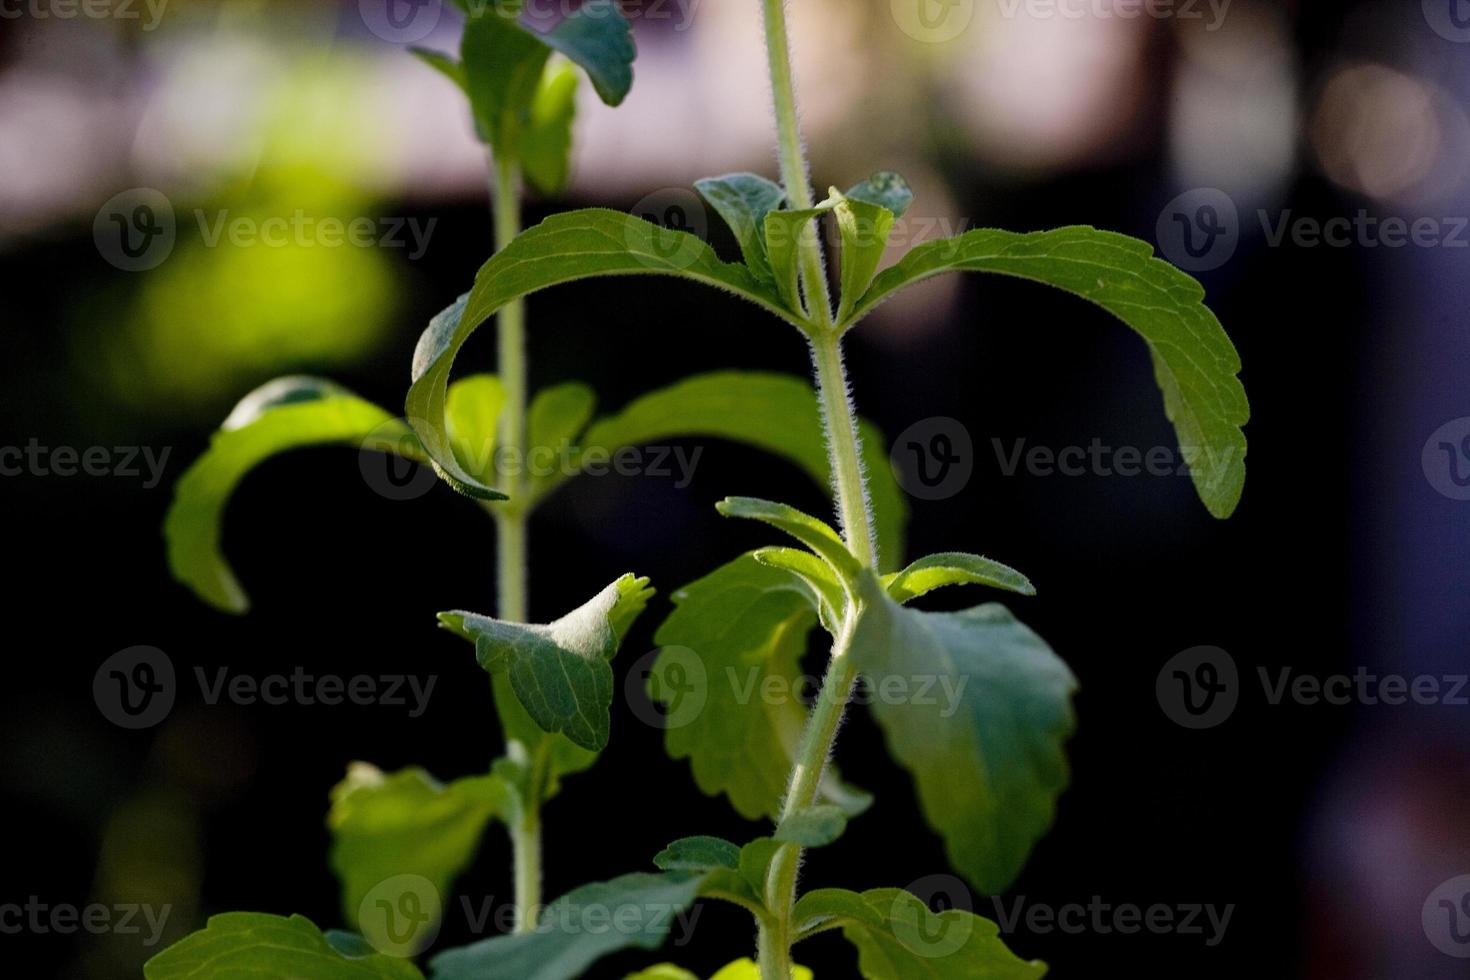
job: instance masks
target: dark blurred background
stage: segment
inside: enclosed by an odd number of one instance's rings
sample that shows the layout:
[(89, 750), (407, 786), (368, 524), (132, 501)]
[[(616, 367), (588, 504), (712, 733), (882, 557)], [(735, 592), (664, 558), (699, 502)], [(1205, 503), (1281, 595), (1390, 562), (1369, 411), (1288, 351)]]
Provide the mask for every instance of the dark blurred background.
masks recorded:
[[(1469, 421), (1470, 6), (1456, 1), (1178, 4), (1129, 18), (1130, 4), (959, 2), (920, 22), (902, 0), (793, 0), (795, 54), (816, 183), (847, 186), (880, 167), (903, 171), (919, 193), (901, 244), (990, 224), (1021, 231), (1082, 222), (1146, 238), (1197, 272), (1241, 353), (1253, 411), (1246, 495), (1231, 521), (1213, 520), (1185, 477), (1005, 474), (994, 447), (1173, 447), (1143, 344), (1096, 308), (1020, 281), (948, 277), (886, 307), (851, 338), (850, 363), (860, 411), (890, 435), (947, 416), (971, 436), (975, 471), (961, 493), (912, 503), (909, 555), (972, 549), (1022, 568), (1041, 592), (1012, 604), (1081, 679), (1072, 779), (1055, 825), (1001, 906), (1205, 904), (1233, 908), (1224, 936), (1013, 929), (1007, 941), (1065, 978), (1105, 968), (1135, 976), (1428, 979), (1467, 976), (1469, 950), (1425, 910), (1432, 891), (1470, 871), (1470, 730), (1464, 705), (1270, 703), (1257, 674), (1454, 676), (1466, 673), (1468, 495), (1456, 480), (1470, 465)], [(326, 795), (350, 760), (424, 766), (443, 779), (479, 772), (500, 749), (486, 683), (462, 642), (434, 628), (436, 610), (493, 608), (493, 528), (478, 507), (444, 489), (398, 504), (372, 491), (351, 448), (292, 453), (249, 475), (229, 509), (224, 546), (255, 604), (243, 619), (212, 612), (169, 577), (159, 527), (175, 481), (240, 395), (281, 372), (327, 373), (385, 407), (401, 404), (412, 346), (427, 319), (466, 287), (491, 248), (484, 166), (463, 105), (447, 83), (371, 29), (370, 4), (170, 1), (66, 18), (64, 3), (7, 4), (0, 32), (0, 263), (5, 283), (0, 382), (5, 446), (168, 450), (161, 475), (0, 477), (7, 567), (0, 801), (9, 849), (0, 864), (0, 902), (169, 904), (168, 943), (223, 909), (295, 912), (337, 926), (337, 888), (327, 866)], [(567, 199), (528, 205), (530, 220), (572, 205), (648, 210), (648, 196), (721, 171), (775, 171), (757, 3), (630, 4), (641, 50), (633, 96), (618, 112), (584, 103)], [(720, 519), (711, 504), (726, 493), (758, 494), (824, 513), (823, 493), (793, 468), (738, 446), (705, 441), (695, 479), (582, 477), (549, 502), (533, 522), (532, 610), (554, 618), (627, 569), (652, 576), (662, 592), (619, 656), (623, 668), (650, 649), (670, 591), (770, 536)], [(694, 372), (729, 367), (807, 373), (800, 338), (753, 308), (675, 281), (610, 280), (564, 287), (532, 298), (532, 387), (575, 378), (596, 386), (605, 410)], [(622, 698), (606, 758), (549, 807), (546, 894), (639, 868), (672, 837), (705, 832), (743, 840), (763, 831), (699, 791)], [(208, 706), (187, 683), (167, 721), (145, 732), (114, 728), (92, 703), (92, 676), (106, 656), (137, 643), (163, 648), (179, 670), (437, 675), (430, 708)], [(870, 719), (858, 709), (844, 730), (837, 759), (878, 801), (837, 846), (809, 854), (807, 881), (849, 887), (898, 886), (949, 870)], [(435, 222), (424, 248), (209, 245), (194, 212), (215, 216), (338, 215)], [(21, 934), (0, 936), (15, 976), (134, 977), (151, 950), (135, 935)], [(1225, 649), (1240, 672), (1239, 705), (1225, 722), (1201, 731), (1174, 724), (1154, 685), (1169, 658), (1203, 644)], [(142, 186), (164, 194), (178, 216), (174, 251), (154, 269), (128, 272), (94, 243), (93, 224), (113, 195)], [(703, 910), (692, 946), (608, 960), (589, 975), (609, 978), (666, 958), (705, 975), (753, 948), (747, 915), (720, 905)], [(1397, 248), (1360, 231), (1329, 244), (1288, 229), (1362, 215), (1425, 229)], [(510, 898), (508, 845), (493, 827), (461, 894)], [(853, 976), (856, 958), (834, 933), (797, 949), (821, 977)], [(461, 368), (494, 369), (488, 330), (461, 357)], [(448, 12), (418, 44), (451, 49), (459, 29)], [(463, 916), (449, 916), (441, 943), (472, 939)], [(933, 609), (979, 601), (956, 592)]]

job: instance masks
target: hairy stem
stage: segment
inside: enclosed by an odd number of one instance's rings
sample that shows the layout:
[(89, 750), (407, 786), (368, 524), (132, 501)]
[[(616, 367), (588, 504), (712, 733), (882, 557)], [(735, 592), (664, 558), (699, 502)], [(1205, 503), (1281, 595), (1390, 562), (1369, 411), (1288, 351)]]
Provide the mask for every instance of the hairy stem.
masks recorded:
[[(518, 299), (501, 308), (498, 318), (498, 374), (505, 394), (498, 441), (513, 462), (513, 470), (502, 478), (511, 500), (490, 508), (496, 522), (497, 614), (503, 620), (525, 622), (529, 619), (527, 580), (527, 515), (524, 505), (527, 488), (523, 463), (526, 457), (526, 419), (527, 401), (524, 302)], [(540, 796), (538, 792), (524, 802), (524, 812), (510, 832), (513, 846), (516, 932), (534, 930), (542, 894)], [(520, 172), (515, 160), (495, 160), (494, 219), (496, 252), (503, 250), (521, 231), (521, 212), (519, 196)], [(534, 767), (542, 765), (546, 752), (535, 751)]]
[[(814, 202), (797, 113), (789, 43), (783, 0), (763, 0), (769, 71), (778, 137), (778, 151), (782, 181), (792, 210), (810, 209)], [(809, 314), (820, 328), (830, 328), (833, 324), (830, 291), (824, 262), (814, 223), (810, 223), (803, 230), (799, 244), (799, 253), (802, 283)]]
[[(815, 230), (810, 226), (800, 242), (802, 280), (813, 328), (810, 339), (838, 508), (847, 545), (865, 566), (872, 568), (876, 561), (867, 489), (861, 470), (861, 447), (842, 357), (841, 340), (834, 327), (826, 268)], [(809, 718), (789, 780), (782, 819), (814, 804), (856, 676), (848, 653), (856, 610), (851, 610), (836, 639), (818, 700)], [(783, 0), (762, 0), (783, 183), (793, 210), (810, 208), (813, 200), (798, 121)], [(758, 957), (762, 980), (791, 980), (792, 968), (790, 948), (796, 932), (792, 919), (801, 849), (789, 843), (778, 850), (767, 875), (764, 899), (771, 915), (761, 921), (758, 939)]]
[[(516, 463), (514, 471), (502, 477), (511, 501), (494, 506), (497, 524), (497, 553), (498, 617), (522, 623), (528, 619), (527, 588), (526, 517), (523, 506), (525, 494), (524, 468), (518, 464), (525, 458), (527, 393), (526, 389), (525, 306), (519, 298), (501, 308), (497, 321), (498, 349), (498, 374), (505, 394), (498, 439), (508, 458)], [(520, 232), (519, 168), (513, 161), (495, 161), (495, 244), (497, 252), (505, 248)]]

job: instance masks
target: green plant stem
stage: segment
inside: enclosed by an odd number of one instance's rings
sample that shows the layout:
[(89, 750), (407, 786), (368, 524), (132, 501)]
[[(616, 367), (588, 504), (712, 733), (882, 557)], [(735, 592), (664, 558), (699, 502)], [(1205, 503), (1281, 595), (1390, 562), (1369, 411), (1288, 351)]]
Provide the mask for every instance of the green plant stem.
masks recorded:
[[(525, 479), (527, 390), (525, 344), (525, 305), (520, 299), (501, 308), (498, 319), (498, 372), (504, 392), (499, 438), (514, 466), (503, 478), (511, 499), (490, 508), (496, 524), (497, 615), (506, 621), (525, 622), (529, 619), (527, 580), (528, 567), (526, 494), (528, 487)], [(515, 895), (515, 931), (526, 932), (534, 930), (541, 899), (541, 866), (542, 848), (539, 791), (523, 802), (524, 811), (511, 830)], [(495, 160), (494, 217), (496, 252), (504, 249), (521, 231), (520, 172), (515, 160)], [(544, 753), (537, 750), (532, 766), (541, 766)]]
[[(861, 471), (861, 446), (844, 366), (839, 332), (834, 327), (826, 267), (815, 232), (800, 241), (803, 285), (813, 323), (810, 338), (838, 507), (847, 545), (868, 569), (876, 565), (867, 488)], [(853, 608), (838, 633), (818, 700), (808, 721), (790, 777), (782, 811), (782, 820), (814, 803), (857, 675), (849, 655), (856, 612)], [(783, 0), (763, 0), (765, 29), (783, 181), (792, 209), (811, 208), (812, 196), (797, 115)], [(764, 898), (771, 916), (761, 921), (758, 936), (758, 961), (763, 980), (791, 980), (792, 968), (790, 948), (796, 932), (792, 919), (801, 849), (792, 843), (779, 848), (767, 874)]]
[[(769, 71), (778, 136), (778, 151), (782, 180), (792, 210), (812, 209), (814, 200), (799, 127), (784, 6), (784, 0), (763, 0)], [(809, 223), (803, 230), (799, 244), (799, 254), (803, 287), (809, 314), (819, 328), (830, 328), (833, 324), (830, 289), (815, 223)]]

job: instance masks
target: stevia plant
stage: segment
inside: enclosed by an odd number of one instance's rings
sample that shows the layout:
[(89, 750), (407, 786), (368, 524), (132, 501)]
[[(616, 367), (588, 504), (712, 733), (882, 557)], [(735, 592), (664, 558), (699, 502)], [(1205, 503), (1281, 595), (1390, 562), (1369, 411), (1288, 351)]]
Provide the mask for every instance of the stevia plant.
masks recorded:
[[(528, 518), (562, 484), (625, 448), (694, 435), (745, 442), (789, 460), (825, 487), (831, 477), (811, 387), (798, 379), (772, 374), (730, 371), (699, 375), (640, 397), (617, 413), (594, 420), (596, 395), (581, 382), (561, 383), (527, 398), (524, 305), (517, 299), (499, 311), (499, 374), (476, 374), (450, 385), (444, 401), (447, 469), (406, 422), (330, 380), (303, 376), (279, 377), (246, 396), (229, 415), (206, 452), (181, 479), (164, 525), (171, 571), (207, 603), (225, 612), (244, 614), (250, 602), (220, 549), (224, 512), (239, 481), (270, 456), (309, 446), (347, 445), (435, 467), (456, 486), (455, 472), (506, 487), (475, 494), (496, 525), (497, 620), (462, 611), (440, 614), (441, 625), (473, 642), (479, 663), (489, 674), (506, 752), (484, 773), (441, 783), (418, 766), (387, 774), (367, 763), (353, 763), (331, 795), (332, 867), (341, 880), (343, 916), (363, 934), (323, 932), (304, 918), (238, 913), (214, 917), (208, 928), (147, 964), (148, 977), (213, 975), (236, 968), (301, 971), (329, 977), (335, 961), (381, 960), (380, 950), (410, 955), (437, 930), (438, 899), (472, 860), (488, 823), (502, 821), (513, 842), (516, 929), (530, 930), (540, 907), (542, 811), (566, 777), (591, 767), (608, 739), (613, 654), (652, 593), (645, 580), (626, 574), (574, 611), (546, 626), (529, 625), (526, 565)], [(563, 191), (568, 179), (579, 68), (606, 104), (619, 105), (630, 89), (635, 51), (628, 22), (611, 0), (592, 0), (546, 34), (527, 26), (516, 3), (462, 5), (467, 21), (458, 56), (424, 50), (413, 52), (463, 91), (492, 162), (496, 247), (507, 245), (520, 231), (521, 182), (550, 197)], [(880, 484), (877, 505), (896, 535), (904, 507), (896, 482)], [(388, 496), (417, 497), (423, 486), (379, 474), (369, 478)], [(412, 921), (407, 940), (390, 934), (377, 902)], [(429, 327), (458, 322), (463, 297)], [(870, 438), (881, 462), (881, 440), (870, 430)]]
[[(868, 800), (842, 782), (831, 765), (835, 737), (859, 674), (933, 677), (964, 693), (952, 718), (919, 699), (873, 705), (890, 752), (912, 774), (925, 820), (942, 837), (950, 862), (979, 890), (1006, 889), (1051, 823), (1068, 774), (1063, 745), (1072, 733), (1074, 677), (1044, 641), (996, 602), (955, 613), (921, 612), (907, 603), (939, 588), (970, 583), (1029, 596), (1036, 590), (1021, 572), (979, 555), (957, 552), (927, 556), (905, 567), (864, 470), (865, 436), (859, 429), (843, 363), (843, 337), (878, 305), (912, 283), (951, 271), (993, 272), (1058, 287), (1104, 308), (1144, 339), (1197, 491), (1212, 515), (1229, 517), (1243, 492), (1247, 407), (1237, 354), (1195, 280), (1155, 257), (1145, 242), (1083, 226), (1022, 234), (986, 228), (917, 247), (880, 273), (891, 230), (913, 199), (903, 178), (886, 172), (818, 201), (811, 191), (797, 118), (783, 0), (762, 0), (782, 183), (745, 173), (702, 181), (697, 188), (736, 234), (742, 262), (723, 262), (704, 241), (620, 213), (595, 209), (557, 215), (520, 235), (484, 264), (468, 297), (429, 326), (416, 353), (407, 414), (420, 449), (459, 491), (487, 500), (502, 496), (490, 473), (467, 466), (456, 450), (456, 387), (449, 380), (456, 353), (478, 326), (540, 289), (599, 275), (650, 274), (688, 278), (742, 297), (798, 330), (810, 346), (840, 532), (816, 518), (776, 502), (733, 496), (718, 505), (724, 515), (768, 523), (803, 547), (758, 548), (681, 590), (656, 639), (664, 645), (653, 679), (693, 654), (712, 677), (727, 663), (757, 664), (765, 677), (792, 677), (808, 633), (819, 624), (833, 643), (815, 706), (744, 704), (712, 683), (700, 715), (665, 737), (671, 755), (689, 759), (701, 790), (726, 795), (741, 815), (772, 820), (772, 832), (740, 845), (708, 836), (681, 837), (654, 858), (656, 869), (576, 888), (541, 911), (536, 929), (442, 952), (429, 962), (433, 980), (572, 978), (615, 949), (659, 947), (669, 931), (669, 915), (705, 897), (731, 902), (751, 912), (757, 932), (756, 962), (739, 961), (720, 974), (777, 980), (806, 975), (791, 959), (795, 943), (837, 929), (856, 947), (860, 973), (871, 980), (935, 977), (1034, 978), (1046, 969), (1009, 951), (993, 922), (961, 910), (933, 913), (919, 897), (897, 888), (797, 890), (802, 849), (832, 845)], [(238, 963), (284, 968), (313, 956), (313, 977), (423, 977), (417, 968), (342, 936), (325, 936), (303, 919), (223, 916), (156, 960), (170, 969), (149, 976), (206, 976), (209, 950)], [(511, 627), (459, 616), (448, 625), (475, 639), (482, 663), (501, 664), (517, 656), (494, 646)], [(840, 243), (835, 304), (816, 225), (834, 220)], [(693, 975), (666, 964), (638, 976), (687, 979)], [(521, 659), (556, 656), (550, 647), (527, 643)]]

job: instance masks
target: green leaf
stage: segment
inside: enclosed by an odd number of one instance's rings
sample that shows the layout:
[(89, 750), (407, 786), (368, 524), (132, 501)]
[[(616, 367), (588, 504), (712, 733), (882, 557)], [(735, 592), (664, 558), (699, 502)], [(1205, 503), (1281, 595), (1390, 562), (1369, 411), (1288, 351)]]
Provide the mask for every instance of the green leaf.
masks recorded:
[(235, 488), (248, 472), (267, 458), (306, 446), (344, 445), (382, 451), (425, 462), (424, 451), (407, 425), (335, 383), (317, 378), (292, 376), (270, 381), (242, 399), (213, 438), (207, 451), (181, 476), (163, 526), (172, 574), (205, 601), (223, 611), (242, 613), (248, 609), (248, 599), (220, 549), (223, 513)]
[(506, 818), (512, 806), (511, 789), (500, 777), (489, 775), (461, 779), (444, 786), (418, 767), (387, 774), (365, 762), (351, 764), (346, 778), (333, 789), (328, 825), (332, 832), (331, 865), (341, 882), (344, 921), (357, 923), (363, 902), (374, 888), (397, 875), (415, 875), (428, 880), (441, 896), (446, 896), (454, 880), (472, 863), (487, 823), (494, 817)]
[(698, 976), (672, 964), (660, 964), (627, 976), (624, 980), (699, 980)]
[(530, 119), (523, 135), (520, 158), (523, 173), (527, 181), (540, 193), (547, 196), (556, 196), (564, 191), (569, 180), (573, 125), (576, 112), (576, 99), (579, 83), (578, 74), (569, 64), (549, 66), (544, 73), (530, 110)]
[(696, 181), (695, 187), (710, 205), (719, 213), (736, 237), (746, 266), (762, 281), (774, 282), (774, 276), (767, 253), (764, 235), (765, 217), (780, 208), (785, 199), (784, 189), (778, 184), (753, 173), (735, 173)]
[[(624, 980), (699, 980), (696, 975), (672, 964), (662, 964), (629, 976)], [(747, 958), (735, 961), (720, 969), (710, 980), (761, 980), (759, 968), (755, 962)], [(793, 980), (814, 980), (812, 971), (800, 966), (794, 966), (792, 973)]]
[(900, 175), (891, 171), (880, 171), (848, 190), (844, 196), (851, 200), (865, 202), (887, 210), (897, 217), (902, 217), (913, 202), (914, 194), (906, 180)]
[(750, 553), (761, 564), (783, 569), (796, 575), (822, 600), (818, 612), (824, 628), (831, 634), (836, 635), (849, 604), (845, 589), (829, 565), (810, 552), (784, 547), (765, 547)]
[[(551, 459), (567, 459), (570, 464), (577, 438), (593, 415), (596, 405), (596, 394), (586, 385), (570, 381), (539, 391), (532, 401), (528, 413), (528, 440), (533, 452), (552, 453)], [(560, 466), (553, 466), (543, 472), (539, 459), (531, 474), (533, 481), (554, 480), (564, 472)]]
[(835, 211), (842, 242), (840, 269), (840, 303), (838, 315), (839, 322), (844, 321), (872, 281), (884, 256), (896, 217), (888, 208), (859, 199), (844, 197), (833, 187), (832, 194), (838, 201)]
[(1166, 414), (1175, 428), (1197, 490), (1210, 513), (1221, 518), (1231, 515), (1239, 502), (1245, 478), (1246, 439), (1241, 427), (1249, 420), (1249, 401), (1237, 376), (1241, 368), (1239, 356), (1216, 316), (1203, 304), (1204, 290), (1195, 279), (1153, 255), (1153, 247), (1144, 241), (1087, 227), (1070, 227), (1028, 234), (986, 229), (918, 246), (897, 264), (880, 274), (843, 324), (849, 327), (901, 288), (932, 276), (951, 271), (984, 271), (1028, 279), (1061, 288), (1103, 307), (1136, 331), (1148, 345), (1157, 381), (1163, 392)]
[(782, 820), (774, 836), (777, 841), (797, 844), (803, 847), (810, 848), (826, 846), (839, 838), (846, 829), (847, 819), (841, 808), (831, 804), (822, 804), (798, 811)]
[[(210, 917), (204, 930), (196, 931), (150, 959), (143, 968), (146, 980), (228, 980), (248, 977), (308, 977), (312, 980), (424, 980), (421, 972), (408, 959), (364, 951), (361, 944), (332, 943), (310, 920), (296, 914), (289, 918), (261, 913), (233, 912)], [(351, 952), (346, 953), (338, 946), (346, 946)]]
[(677, 918), (698, 899), (703, 876), (686, 872), (632, 873), (609, 881), (581, 886), (554, 901), (544, 909), (536, 931), (492, 938), (441, 953), (430, 962), (433, 980), (572, 980), (601, 957), (625, 948), (657, 949), (674, 929)]
[(771, 864), (784, 844), (770, 837), (761, 837), (750, 842), (741, 848), (739, 873), (756, 895), (764, 895)]
[[(492, 688), (497, 714), (512, 754), (527, 766), (539, 765), (544, 770), (539, 778), (527, 778), (526, 794), (528, 804), (539, 806), (556, 795), (560, 787), (560, 777), (586, 771), (596, 762), (599, 753), (577, 746), (564, 734), (546, 732), (528, 712), (515, 692), (509, 673), (492, 675)], [(540, 799), (530, 800), (531, 793), (538, 793)]]
[(727, 497), (716, 505), (720, 513), (726, 516), (761, 521), (789, 535), (804, 544), (831, 566), (845, 582), (854, 583), (862, 566), (847, 548), (840, 535), (826, 523), (787, 505), (750, 497)]
[(892, 600), (904, 603), (942, 587), (967, 584), (981, 584), (1029, 596), (1037, 594), (1028, 578), (1014, 569), (978, 555), (951, 552), (931, 555), (912, 563), (900, 572), (883, 577), (882, 583)]
[(648, 581), (629, 574), (618, 579), (586, 604), (548, 625), (513, 623), (460, 611), (439, 614), (441, 624), (475, 644), (477, 661), (490, 673), (508, 672), (513, 691), (532, 718), (547, 732), (563, 732), (575, 744), (590, 751), (602, 751), (609, 737), (613, 679), (609, 663), (631, 622), (641, 613), (653, 591), (647, 588)]
[(583, 68), (587, 73), (602, 102), (617, 107), (626, 97), (633, 83), (633, 63), (637, 54), (631, 24), (623, 14), (615, 0), (589, 0), (569, 15), (550, 32), (539, 36), (543, 42)]
[(540, 35), (526, 29), (491, 2), (483, 11), (467, 18), (461, 42), (461, 56), (466, 88), (479, 132), (485, 137), (497, 157), (509, 160), (520, 160), (523, 134), (530, 124), (532, 110), (551, 51)]
[(655, 866), (662, 871), (691, 871), (704, 872), (721, 868), (732, 870), (739, 870), (740, 847), (726, 840), (710, 836), (695, 836), (674, 841), (653, 858)]
[(456, 381), (449, 389), (446, 407), (449, 439), (455, 458), (466, 471), (487, 484), (496, 483), (496, 452), (499, 422), (505, 403), (505, 391), (498, 377), (488, 374), (479, 374)]
[(800, 936), (838, 927), (859, 952), (859, 971), (866, 980), (913, 980), (918, 977), (943, 980), (1039, 980), (1048, 970), (1040, 961), (1025, 962), (1011, 952), (999, 937), (999, 927), (993, 922), (965, 910), (953, 909), (935, 915), (919, 898), (907, 892), (892, 888), (869, 890), (861, 894), (841, 889), (818, 889), (807, 894), (797, 901), (793, 915)]
[[(710, 980), (761, 980), (758, 964), (749, 959), (741, 959), (730, 964), (718, 971)], [(795, 964), (792, 969), (792, 980), (813, 980), (813, 974), (811, 970)]]
[[(823, 488), (831, 488), (830, 468), (816, 392), (805, 379), (773, 373), (726, 371), (694, 376), (640, 397), (614, 415), (600, 419), (583, 435), (581, 446), (611, 456), (623, 447), (655, 444), (661, 440), (706, 436), (745, 443), (794, 463)], [(902, 560), (902, 535), (908, 507), (895, 479), (881, 431), (864, 420), (860, 425), (881, 561), (894, 569)], [(569, 477), (563, 474), (545, 483), (538, 493), (544, 496)]]
[(457, 87), (468, 94), (468, 84), (465, 69), (462, 63), (450, 55), (429, 49), (417, 47), (411, 47), (410, 53), (451, 80)]
[[(792, 322), (800, 323), (769, 288), (756, 280), (742, 265), (721, 262), (705, 242), (687, 233), (670, 231), (630, 215), (608, 210), (592, 209), (555, 215), (521, 235), (483, 265), (465, 305), (455, 304), (434, 320), (420, 338), (415, 353), (406, 413), (442, 476), (463, 493), (495, 499), (497, 493), (464, 472), (445, 452), (444, 420), (446, 390), (455, 355), (475, 329), (508, 302), (548, 287), (595, 276), (645, 274), (680, 276), (731, 291)], [(660, 246), (675, 242), (674, 254)]]
[[(791, 572), (761, 564), (746, 554), (672, 594), (674, 610), (656, 632), (655, 642), (663, 648), (650, 673), (651, 697), (670, 706), (671, 723), (665, 733), (665, 746), (670, 758), (690, 760), (696, 785), (707, 795), (726, 794), (735, 810), (747, 819), (777, 818), (808, 711), (798, 698), (803, 674), (799, 662), (816, 619), (817, 600), (809, 586)], [(864, 794), (843, 786), (830, 766), (822, 785), (825, 800), (844, 804), (854, 816), (871, 800)], [(682, 666), (692, 651), (703, 676), (691, 679), (694, 691), (676, 693), (668, 683), (652, 687), (672, 662)], [(680, 719), (687, 711), (676, 698), (694, 696), (692, 719)], [(761, 691), (773, 689), (780, 696), (764, 698)]]
[(807, 308), (800, 292), (799, 246), (803, 236), (816, 234), (811, 222), (832, 209), (835, 204), (824, 203), (816, 207), (802, 210), (773, 210), (766, 215), (764, 223), (764, 237), (768, 258), (778, 293), (789, 309), (805, 315)]
[(980, 605), (958, 613), (932, 613), (906, 608), (889, 599), (875, 579), (865, 576), (862, 605), (850, 652), (854, 665), (879, 687), (884, 676), (924, 681), (935, 694), (927, 698), (875, 699), (872, 707), (892, 756), (913, 774), (923, 813), (943, 838), (950, 862), (985, 894), (999, 894), (1019, 872), (1034, 843), (1050, 828), (1056, 800), (1069, 778), (1064, 744), (1076, 726), (1070, 700), (1077, 683), (1067, 667), (1036, 634), (997, 604)]

